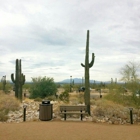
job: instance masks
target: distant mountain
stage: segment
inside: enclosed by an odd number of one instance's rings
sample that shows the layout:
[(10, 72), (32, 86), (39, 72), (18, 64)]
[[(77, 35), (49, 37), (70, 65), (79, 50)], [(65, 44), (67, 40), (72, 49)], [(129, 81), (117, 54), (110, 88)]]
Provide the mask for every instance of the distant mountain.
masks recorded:
[(72, 80), (72, 83), (74, 80), (74, 83), (82, 83), (82, 79), (78, 78), (76, 78), (72, 79), (65, 79), (59, 82), (60, 83), (70, 83), (71, 81)]
[[(84, 78), (82, 82), (82, 79), (80, 78), (72, 78), (72, 83), (74, 80), (74, 83), (79, 84), (81, 84), (83, 81), (84, 84)], [(57, 83), (68, 83), (68, 85), (71, 81), (71, 79), (65, 79), (59, 82)], [(96, 81), (95, 79), (95, 83), (97, 84), (102, 82), (100, 81)], [(94, 80), (90, 80), (90, 83), (94, 83)]]

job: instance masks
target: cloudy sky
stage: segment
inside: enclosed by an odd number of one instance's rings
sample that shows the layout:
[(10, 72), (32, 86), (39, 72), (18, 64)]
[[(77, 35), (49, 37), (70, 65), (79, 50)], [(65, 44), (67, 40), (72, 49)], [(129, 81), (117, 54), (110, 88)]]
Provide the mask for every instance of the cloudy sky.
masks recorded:
[(82, 78), (84, 75), (84, 69), (81, 65), (85, 60), (86, 35), (88, 30), (90, 30), (89, 59), (91, 62), (91, 54), (95, 52), (95, 62), (92, 68), (90, 68), (90, 79), (94, 80), (107, 81), (111, 79), (120, 78), (119, 70), (129, 61), (139, 62), (140, 58), (140, 0), (0, 0), (0, 77), (7, 75), (7, 80), (11, 80), (11, 73), (15, 73), (15, 59), (22, 59), (22, 71), (26, 77), (26, 81), (31, 81), (31, 77), (45, 76), (49, 77), (53, 77), (55, 82), (65, 79), (69, 79), (71, 75), (74, 78)]

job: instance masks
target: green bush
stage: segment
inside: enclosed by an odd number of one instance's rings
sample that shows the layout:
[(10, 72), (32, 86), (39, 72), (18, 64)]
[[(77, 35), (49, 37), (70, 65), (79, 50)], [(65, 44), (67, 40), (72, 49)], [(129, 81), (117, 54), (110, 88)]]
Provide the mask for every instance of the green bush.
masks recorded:
[(39, 77), (37, 78), (32, 78), (33, 83), (32, 84), (30, 90), (30, 98), (33, 98), (34, 99), (38, 97), (43, 99), (44, 98), (50, 96), (55, 95), (57, 91), (57, 87), (55, 83), (54, 82), (53, 78), (49, 78), (43, 77), (44, 78)]
[(59, 98), (60, 100), (65, 102), (69, 102), (69, 95), (68, 91), (64, 91), (64, 92), (60, 94)]

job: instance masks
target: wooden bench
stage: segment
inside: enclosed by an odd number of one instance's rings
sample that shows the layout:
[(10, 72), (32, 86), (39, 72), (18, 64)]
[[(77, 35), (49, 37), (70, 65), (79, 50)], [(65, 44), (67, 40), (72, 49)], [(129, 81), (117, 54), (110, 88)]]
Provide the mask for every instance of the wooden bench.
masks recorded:
[(66, 120), (66, 115), (69, 114), (80, 114), (81, 116), (81, 122), (84, 114), (88, 115), (87, 110), (87, 106), (82, 106), (84, 105), (80, 106), (60, 106), (60, 114), (64, 114), (64, 120)]

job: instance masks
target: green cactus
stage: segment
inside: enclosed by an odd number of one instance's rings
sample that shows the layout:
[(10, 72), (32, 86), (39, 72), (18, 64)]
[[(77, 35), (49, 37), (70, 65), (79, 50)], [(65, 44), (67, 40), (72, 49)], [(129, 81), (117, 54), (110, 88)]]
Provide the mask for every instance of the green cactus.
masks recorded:
[(23, 75), (23, 73), (21, 71), (21, 60), (16, 59), (16, 73), (15, 71), (16, 75), (14, 80), (14, 74), (11, 74), (11, 79), (12, 81), (15, 85), (15, 97), (19, 99), (21, 102), (22, 100), (22, 86), (24, 85), (25, 81), (25, 75)]
[(92, 59), (90, 63), (89, 62), (89, 30), (87, 30), (87, 35), (86, 48), (85, 63), (85, 65), (81, 63), (81, 66), (85, 68), (85, 91), (84, 95), (85, 103), (87, 106), (87, 110), (90, 116), (90, 90), (89, 75), (89, 67), (90, 69), (93, 65), (94, 63), (94, 59), (95, 57), (93, 52), (92, 55)]
[(117, 84), (117, 78), (115, 78), (115, 84)]
[(2, 77), (1, 81), (3, 85), (3, 91), (5, 91), (6, 79), (6, 75)]
[(113, 78), (111, 78), (111, 84), (113, 84)]

